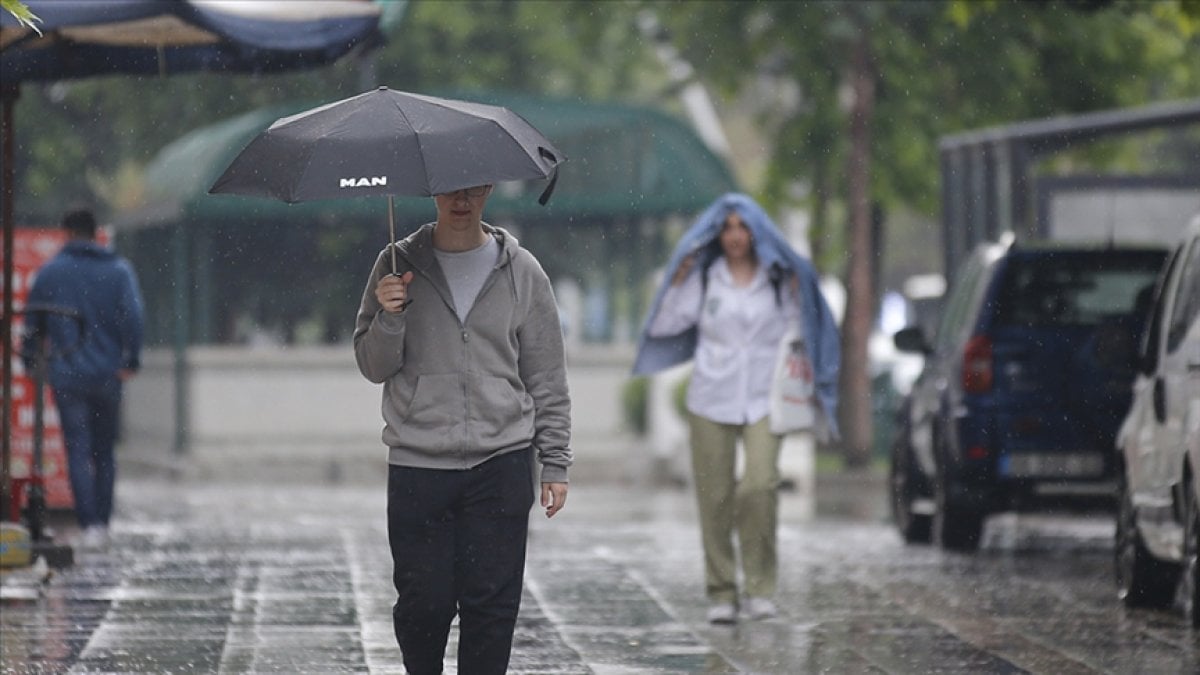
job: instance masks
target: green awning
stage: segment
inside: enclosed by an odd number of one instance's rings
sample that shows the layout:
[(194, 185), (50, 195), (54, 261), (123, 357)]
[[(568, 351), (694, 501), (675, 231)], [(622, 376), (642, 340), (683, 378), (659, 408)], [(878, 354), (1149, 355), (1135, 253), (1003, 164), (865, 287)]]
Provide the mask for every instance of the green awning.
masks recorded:
[[(546, 207), (536, 203), (545, 181), (501, 184), (488, 204), (487, 219), (500, 222), (508, 218), (528, 225), (544, 221), (587, 223), (644, 218), (699, 211), (721, 194), (737, 188), (725, 161), (714, 155), (688, 127), (675, 118), (654, 109), (633, 106), (474, 92), (443, 95), (506, 106), (526, 118), (567, 155), (554, 195)], [(253, 137), (280, 117), (314, 107), (311, 102), (260, 109), (192, 132), (163, 148), (147, 167), (147, 206), (115, 215), (117, 227), (153, 226), (175, 222), (334, 222), (387, 217), (383, 199), (351, 198), (290, 205), (252, 197), (207, 194), (207, 189)], [(407, 225), (430, 220), (435, 216), (431, 199), (419, 197), (396, 198), (397, 219)]]

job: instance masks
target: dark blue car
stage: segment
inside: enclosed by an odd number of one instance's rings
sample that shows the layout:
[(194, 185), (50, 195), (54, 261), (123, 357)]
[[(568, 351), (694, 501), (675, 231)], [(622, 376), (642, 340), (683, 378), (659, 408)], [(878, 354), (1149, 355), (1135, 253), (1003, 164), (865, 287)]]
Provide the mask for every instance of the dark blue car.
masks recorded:
[(1136, 351), (1151, 293), (1167, 252), (1163, 249), (1110, 246), (1093, 248), (1050, 244), (1034, 246), (1009, 244), (983, 244), (967, 259), (945, 304), (935, 336), (926, 336), (920, 328), (907, 328), (894, 335), (897, 348), (926, 355), (924, 368), (903, 404), (892, 449), (890, 490), (894, 519), (906, 542), (935, 542), (947, 549), (972, 550), (978, 547), (984, 522), (990, 513), (1113, 504), (1116, 461), (1114, 437), (1130, 403)]

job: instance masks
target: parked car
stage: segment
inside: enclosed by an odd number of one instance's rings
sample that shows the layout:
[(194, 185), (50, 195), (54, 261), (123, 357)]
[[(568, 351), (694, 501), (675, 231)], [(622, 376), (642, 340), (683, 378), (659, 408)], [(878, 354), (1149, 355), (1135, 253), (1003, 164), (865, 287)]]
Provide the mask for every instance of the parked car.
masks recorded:
[(890, 495), (895, 523), (907, 543), (934, 541), (946, 549), (976, 550), (986, 517), (994, 512), (1040, 510), (1055, 506), (1112, 508), (1115, 494), (1115, 433), (1130, 403), (1135, 355), (1146, 304), (1166, 257), (1165, 248), (1016, 243), (982, 244), (963, 262), (931, 340), (919, 326), (902, 329), (894, 337), (897, 348), (925, 355), (924, 367), (902, 405), (891, 450)]
[(1146, 334), (1140, 350), (1132, 404), (1116, 437), (1121, 459), (1115, 553), (1118, 596), (1129, 606), (1168, 607), (1177, 599), (1194, 627), (1200, 627), (1200, 566), (1196, 560), (1200, 546), (1200, 318), (1200, 215), (1196, 216), (1170, 259), (1157, 288)]

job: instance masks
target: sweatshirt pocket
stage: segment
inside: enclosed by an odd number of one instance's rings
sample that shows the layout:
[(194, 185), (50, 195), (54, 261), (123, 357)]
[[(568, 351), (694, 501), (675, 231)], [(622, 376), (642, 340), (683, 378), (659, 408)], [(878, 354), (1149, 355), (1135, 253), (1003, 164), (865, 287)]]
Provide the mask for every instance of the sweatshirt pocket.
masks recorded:
[(465, 409), (465, 394), (462, 376), (455, 374), (419, 376), (401, 428), (397, 430), (403, 438), (403, 446), (433, 451), (455, 448), (462, 442), (462, 435), (453, 431), (462, 424), (462, 416)]
[(530, 397), (522, 396), (505, 378), (485, 376), (476, 377), (474, 389), (475, 393), (471, 413), (472, 435), (487, 447), (502, 440), (506, 440), (515, 433), (524, 436), (529, 435), (523, 424), (527, 412), (532, 420), (532, 401), (527, 405), (523, 402)]

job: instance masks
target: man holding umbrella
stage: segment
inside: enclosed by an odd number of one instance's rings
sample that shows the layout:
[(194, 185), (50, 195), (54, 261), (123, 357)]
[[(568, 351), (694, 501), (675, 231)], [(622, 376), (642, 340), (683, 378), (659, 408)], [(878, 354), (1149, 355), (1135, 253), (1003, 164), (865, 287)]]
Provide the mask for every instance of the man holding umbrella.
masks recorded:
[[(537, 260), (508, 233), (481, 221), (494, 182), (550, 179), (538, 202), (549, 199), (564, 155), (522, 117), (503, 107), (380, 88), (280, 119), (252, 140), (209, 190), (295, 202), (344, 197), (387, 196), (390, 243), (380, 254), (365, 288), (356, 321), (354, 346), (359, 369), (370, 381), (383, 384), (383, 440), (389, 448), (388, 518), (397, 600), (393, 611), (396, 636), (409, 673), (440, 673), (451, 621), (459, 616), (459, 673), (505, 673), (522, 592), (529, 509), (534, 499), (533, 460), (541, 464), (541, 502), (549, 518), (562, 509), (567, 493), (570, 417), (562, 332), (549, 280)], [(394, 240), (393, 196), (433, 194), (438, 218), (400, 242)]]
[(459, 616), (458, 671), (467, 674), (506, 672), (522, 590), (529, 513), (534, 497), (532, 461), (541, 463), (540, 501), (548, 518), (563, 508), (568, 486), (570, 411), (562, 333), (550, 282), (537, 260), (506, 231), (481, 221), (492, 185), (481, 185), (434, 195), (438, 219), (381, 251), (368, 280), (357, 316), (354, 344), (358, 368), (369, 381), (383, 384), (384, 442), (389, 446), (388, 527), (398, 598), (393, 611), (395, 633), (409, 673), (440, 673), (452, 619)]

